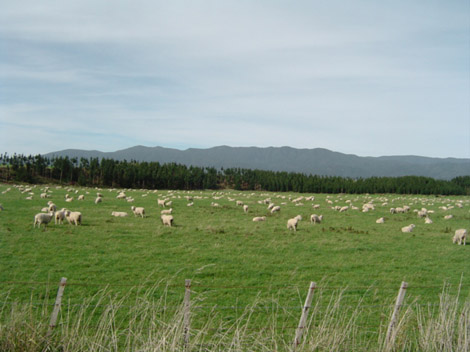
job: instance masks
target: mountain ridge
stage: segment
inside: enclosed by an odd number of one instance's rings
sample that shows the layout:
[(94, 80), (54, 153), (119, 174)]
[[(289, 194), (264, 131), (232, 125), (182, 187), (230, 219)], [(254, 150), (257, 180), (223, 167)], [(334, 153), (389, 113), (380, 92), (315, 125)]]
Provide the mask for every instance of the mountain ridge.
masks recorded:
[(324, 148), (300, 149), (287, 146), (279, 147), (232, 147), (224, 145), (205, 149), (197, 148), (190, 148), (183, 150), (158, 146), (152, 147), (138, 145), (113, 152), (103, 152), (96, 150), (67, 149), (46, 154), (43, 156), (51, 158), (55, 156), (59, 157), (80, 158), (104, 158), (129, 161), (169, 163), (173, 162), (190, 166), (224, 168), (238, 168), (293, 172), (326, 176), (336, 176), (356, 178), (376, 177), (423, 176), (439, 179), (449, 179), (459, 176), (470, 175), (470, 159), (456, 158), (437, 158), (412, 155), (398, 156), (398, 155), (374, 157), (368, 156), (360, 156), (332, 151)]

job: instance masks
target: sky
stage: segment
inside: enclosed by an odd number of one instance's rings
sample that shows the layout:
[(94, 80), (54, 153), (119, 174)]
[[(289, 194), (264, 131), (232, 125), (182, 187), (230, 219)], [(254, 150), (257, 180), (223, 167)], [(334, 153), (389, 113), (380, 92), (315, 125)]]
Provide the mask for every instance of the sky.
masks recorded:
[(283, 1), (277, 0), (169, 1), (165, 0), (107, 1), (85, 0), (49, 1), (0, 0), (0, 153), (35, 155), (71, 148), (109, 152), (140, 145), (181, 149), (214, 147), (219, 145), (268, 147), (321, 148), (362, 156), (405, 155), (470, 158), (470, 0), (309, 0)]

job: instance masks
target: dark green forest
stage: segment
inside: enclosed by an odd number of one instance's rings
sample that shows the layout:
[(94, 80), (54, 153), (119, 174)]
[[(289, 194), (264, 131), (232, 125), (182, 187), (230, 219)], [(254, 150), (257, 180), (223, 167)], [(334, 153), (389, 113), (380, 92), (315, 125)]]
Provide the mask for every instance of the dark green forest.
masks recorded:
[(0, 182), (54, 183), (96, 187), (194, 190), (232, 188), (238, 190), (257, 190), (279, 192), (322, 193), (348, 193), (352, 194), (371, 193), (418, 194), (429, 195), (470, 195), (470, 175), (457, 177), (451, 180), (437, 180), (432, 178), (419, 176), (354, 178), (314, 175), (308, 175), (300, 173), (267, 171), (235, 168), (222, 169), (189, 166), (173, 163), (161, 164), (156, 162), (117, 161), (112, 159), (55, 157), (51, 159), (39, 155), (29, 156), (15, 154), (11, 156), (6, 153), (0, 155)]

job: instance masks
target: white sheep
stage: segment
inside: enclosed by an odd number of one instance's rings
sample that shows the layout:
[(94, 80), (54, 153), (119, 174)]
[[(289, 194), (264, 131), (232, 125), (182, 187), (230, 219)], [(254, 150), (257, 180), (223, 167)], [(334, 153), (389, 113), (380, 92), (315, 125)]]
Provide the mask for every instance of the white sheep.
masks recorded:
[(102, 201), (102, 197), (100, 197), (98, 196), (95, 200), (95, 204), (101, 203)]
[(243, 205), (243, 211), (246, 213), (248, 213), (248, 207), (249, 209), (248, 205)]
[(168, 209), (166, 209), (161, 211), (161, 215), (171, 215), (172, 213), (172, 208)]
[(165, 205), (166, 199), (160, 200), (161, 199), (157, 199), (158, 205), (159, 206), (160, 206), (164, 207)]
[(266, 217), (264, 216), (260, 217), (254, 217), (252, 221), (254, 222), (258, 222), (265, 221), (266, 219)]
[(453, 238), (453, 243), (458, 243), (458, 245), (466, 245), (467, 230), (465, 229), (459, 229), (455, 231), (455, 234)]
[(118, 199), (124, 199), (126, 198), (126, 194), (122, 192), (120, 193), (115, 197)]
[(64, 208), (59, 211), (56, 212), (54, 217), (55, 221), (55, 224), (60, 223), (58, 224), (63, 224), (63, 221), (65, 218), (66, 209)]
[(195, 203), (191, 202), (187, 204), (187, 207), (190, 207), (194, 205), (194, 204)]
[(312, 214), (310, 218), (311, 223), (313, 222), (314, 224), (319, 223), (321, 223), (323, 219), (323, 215), (318, 216), (317, 214)]
[(128, 213), (126, 212), (119, 212), (113, 211), (111, 214), (112, 216), (117, 217), (127, 217), (128, 215)]
[(68, 197), (70, 198), (66, 198), (65, 201), (68, 202), (72, 202), (73, 201), (73, 197)]
[(50, 202), (49, 205), (48, 210), (49, 208), (49, 212), (55, 212), (57, 209), (56, 205), (54, 203)]
[(381, 224), (385, 223), (385, 219), (386, 218), (382, 217), (378, 219), (377, 218), (376, 223)]
[(172, 226), (174, 219), (172, 215), (161, 215), (161, 218), (163, 225), (168, 225), (166, 226), (172, 227)]
[(79, 223), (81, 226), (82, 218), (82, 214), (79, 212), (71, 212), (70, 210), (66, 210), (65, 212), (65, 216), (70, 225), (71, 224), (73, 223), (76, 227)]
[(135, 216), (139, 216), (138, 215), (142, 217), (143, 219), (145, 215), (145, 209), (143, 207), (139, 207), (131, 206), (131, 210), (132, 210)]
[(344, 206), (340, 208), (339, 211), (340, 212), (344, 212), (348, 210), (349, 208), (349, 206)]
[(273, 208), (272, 206), (271, 213), (273, 214), (280, 211), (281, 207), (280, 209), (280, 206), (274, 206)]
[(420, 218), (428, 217), (427, 216), (427, 210), (421, 210), (417, 212), (417, 216)]
[(54, 215), (53, 211), (49, 213), (39, 213), (35, 215), (34, 220), (33, 227), (35, 227), (37, 223), (39, 229), (41, 224), (44, 224), (44, 228), (46, 228), (48, 223), (51, 221)]
[(243, 201), (237, 200), (236, 203), (237, 206), (243, 206), (244, 205)]
[(404, 233), (411, 233), (415, 227), (415, 225), (414, 224), (410, 224), (410, 225), (404, 227), (400, 230)]
[(426, 217), (425, 220), (425, 224), (431, 224), (434, 222), (428, 217)]
[(445, 218), (443, 219), (448, 220), (453, 218), (453, 215), (447, 215), (443, 217)]
[(171, 207), (172, 205), (172, 201), (167, 201), (166, 203), (165, 201), (165, 206), (167, 206)]
[(295, 218), (292, 218), (287, 221), (287, 229), (291, 230), (292, 229), (293, 229), (295, 233), (299, 220), (296, 216)]
[(78, 200), (84, 200), (84, 195), (79, 195), (77, 199)]

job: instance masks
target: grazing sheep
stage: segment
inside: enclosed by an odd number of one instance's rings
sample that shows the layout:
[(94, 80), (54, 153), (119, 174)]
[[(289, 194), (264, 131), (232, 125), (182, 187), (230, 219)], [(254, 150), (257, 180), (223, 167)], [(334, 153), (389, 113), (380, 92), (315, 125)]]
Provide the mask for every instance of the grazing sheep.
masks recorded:
[(266, 217), (264, 216), (260, 217), (254, 217), (252, 221), (254, 222), (258, 222), (265, 221), (266, 219)]
[(390, 213), (393, 214), (397, 213), (396, 209), (394, 208), (390, 208)]
[(280, 211), (281, 207), (280, 209), (280, 206), (274, 206), (273, 208), (272, 206), (271, 213), (273, 214)]
[(72, 202), (73, 201), (73, 197), (68, 197), (70, 198), (66, 198), (65, 201), (68, 202)]
[(319, 223), (321, 223), (323, 219), (323, 215), (318, 216), (317, 214), (312, 214), (310, 218), (311, 223), (313, 222), (314, 224)]
[(194, 205), (194, 204), (195, 203), (191, 202), (187, 204), (187, 207), (190, 207)]
[(404, 233), (411, 233), (415, 227), (415, 225), (414, 224), (410, 224), (410, 225), (404, 227), (400, 230)]
[(95, 204), (101, 203), (102, 201), (102, 197), (100, 197), (98, 196), (95, 200)]
[(125, 193), (122, 192), (120, 193), (115, 197), (118, 199), (125, 199), (126, 197)]
[(459, 229), (455, 231), (455, 234), (453, 238), (453, 244), (458, 243), (458, 245), (466, 245), (467, 230), (465, 229)]
[(55, 224), (60, 223), (58, 224), (63, 224), (63, 221), (65, 218), (66, 209), (64, 208), (59, 211), (56, 212), (54, 217), (55, 219)]
[(113, 211), (111, 214), (112, 216), (117, 217), (127, 217), (128, 215), (128, 213), (126, 212), (119, 212)]
[(41, 193), (40, 196), (41, 199), (44, 199), (48, 197), (47, 193)]
[(294, 218), (292, 218), (287, 221), (287, 229), (291, 230), (292, 229), (296, 232), (297, 225), (299, 221), (300, 220), (296, 217)]
[(53, 211), (49, 213), (39, 213), (35, 215), (34, 220), (33, 227), (35, 227), (37, 223), (39, 229), (41, 224), (44, 224), (44, 228), (46, 228), (48, 223), (51, 221), (54, 215)]
[(453, 215), (447, 215), (443, 217), (445, 218), (443, 219), (448, 220), (453, 218)]
[(82, 219), (82, 214), (79, 212), (71, 212), (70, 210), (66, 210), (65, 212), (65, 216), (70, 225), (71, 224), (73, 223), (76, 226), (81, 225)]
[(172, 214), (172, 208), (168, 209), (166, 209), (161, 211), (161, 215), (168, 215)]
[(49, 205), (48, 210), (49, 208), (49, 212), (55, 212), (57, 209), (56, 205), (54, 203), (50, 202)]
[(246, 213), (248, 213), (248, 207), (249, 209), (248, 205), (243, 205), (243, 211)]
[(348, 210), (350, 208), (348, 206), (344, 206), (340, 208), (339, 211), (340, 212), (344, 212)]
[(166, 226), (172, 227), (172, 226), (174, 219), (172, 215), (161, 215), (161, 218), (163, 225), (168, 225)]
[(211, 202), (211, 206), (214, 207), (219, 207), (221, 206), (217, 203)]
[(84, 200), (84, 195), (79, 195), (77, 199), (78, 200)]
[(43, 207), (41, 210), (41, 212), (47, 212), (45, 213), (49, 212), (49, 207)]
[(166, 199), (162, 200), (158, 199), (157, 198), (158, 206), (160, 206), (164, 207), (165, 205)]
[(427, 211), (425, 210), (421, 210), (417, 212), (417, 216), (420, 218), (428, 217), (427, 216)]
[(381, 224), (385, 223), (385, 219), (386, 218), (382, 217), (378, 219), (377, 218), (376, 223)]
[(428, 217), (426, 217), (425, 220), (425, 224), (431, 224), (434, 222)]
[(98, 192), (97, 195), (97, 197), (102, 198), (103, 198), (103, 195), (102, 194)]
[(131, 206), (131, 210), (132, 210), (135, 216), (135, 217), (139, 215), (140, 215), (143, 219), (145, 215), (145, 209), (143, 207), (139, 207)]
[(166, 203), (165, 201), (165, 206), (167, 206), (171, 207), (172, 205), (172, 201), (167, 201)]
[(245, 204), (243, 202), (238, 200), (237, 202), (236, 200), (236, 205), (238, 206), (242, 206)]
[(273, 203), (269, 203), (268, 207), (267, 208), (268, 210), (272, 210), (272, 208), (276, 205)]

